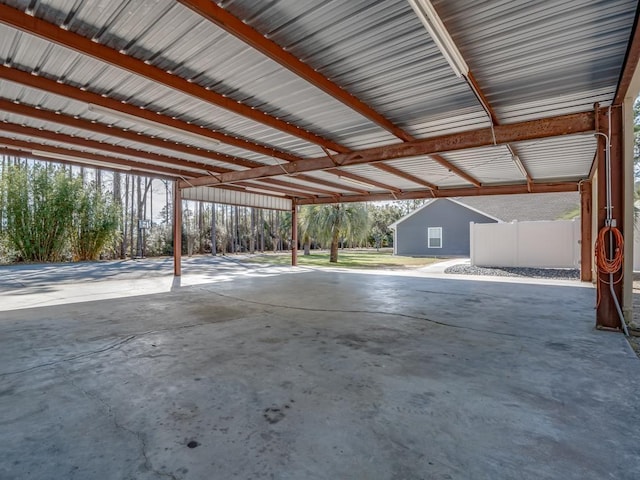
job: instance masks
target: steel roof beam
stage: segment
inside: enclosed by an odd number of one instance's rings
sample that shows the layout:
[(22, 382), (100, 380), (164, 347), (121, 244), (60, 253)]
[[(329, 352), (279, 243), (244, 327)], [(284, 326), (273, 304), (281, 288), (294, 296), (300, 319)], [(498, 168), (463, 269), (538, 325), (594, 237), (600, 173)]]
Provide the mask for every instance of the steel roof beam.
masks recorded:
[(439, 154), (433, 154), (429, 157), (451, 172), (462, 178), (466, 180), (473, 185), (477, 187), (482, 186), (482, 183), (477, 179), (471, 175), (459, 168), (454, 165)]
[[(148, 164), (128, 159), (118, 158), (66, 148), (20, 140), (7, 137), (0, 136), (0, 145), (25, 150), (26, 157), (32, 157), (53, 162), (58, 162), (58, 158), (43, 156), (45, 155), (32, 154), (32, 150), (46, 152), (56, 155), (63, 155), (78, 158), (77, 165), (89, 168), (96, 168), (96, 165), (86, 164), (82, 165), (82, 158), (91, 161), (99, 161), (103, 163), (133, 169), (147, 169), (170, 175), (174, 177), (192, 177), (198, 174), (197, 172), (182, 170), (175, 168)], [(105, 165), (104, 168), (110, 168)]]
[[(154, 165), (127, 159), (119, 158), (44, 144), (31, 142), (0, 136), (0, 145), (24, 149), (28, 157), (55, 162), (59, 161), (63, 162), (66, 160), (32, 153), (34, 150), (78, 158), (77, 162), (67, 161), (68, 163), (89, 168), (101, 168), (93, 164), (81, 162), (83, 158), (89, 161), (99, 161), (106, 164), (103, 168), (110, 168), (111, 164), (115, 170), (119, 166), (121, 171), (125, 171), (135, 169), (139, 172), (146, 169), (172, 175), (174, 179), (183, 177), (188, 178), (196, 177), (199, 173), (166, 166)], [(56, 139), (64, 143), (78, 143), (73, 141), (81, 140), (82, 146), (92, 148), (99, 148), (102, 144), (98, 142), (89, 141), (97, 144), (87, 143), (76, 137), (69, 137), (51, 132), (7, 124), (0, 124), (0, 132), (8, 126), (15, 133), (50, 139)], [(297, 185), (287, 182), (280, 182), (274, 179), (265, 179), (264, 182), (270, 182), (280, 186), (256, 185), (246, 182), (237, 182), (239, 186), (260, 188), (294, 197), (305, 198), (312, 198), (314, 195), (295, 189)], [(136, 151), (129, 151), (123, 147), (116, 147), (115, 152), (132, 156), (136, 156), (158, 161), (164, 161), (173, 160), (173, 164), (182, 164), (181, 159), (174, 159)], [(198, 168), (215, 173), (224, 173), (233, 171), (226, 169), (203, 165)], [(317, 189), (319, 193), (334, 196), (338, 194)], [(189, 161), (182, 165), (195, 168)]]
[[(229, 142), (226, 135), (206, 129), (202, 129), (194, 125), (127, 104), (67, 85), (61, 84), (47, 78), (35, 76), (25, 72), (0, 65), (0, 78), (58, 95), (120, 111), (134, 117), (152, 121), (218, 141), (290, 162), (298, 162), (301, 158), (293, 155), (239, 139)], [(7, 100), (0, 100), (0, 110), (58, 123), (77, 128), (177, 151), (250, 168), (262, 165), (257, 162), (234, 156), (225, 155), (217, 152), (200, 149), (183, 144), (171, 143), (130, 132), (62, 114), (15, 103)], [(366, 193), (365, 190), (339, 184), (301, 174), (298, 179), (358, 193)], [(478, 181), (453, 165), (442, 157), (433, 155), (432, 158), (453, 172), (474, 184), (481, 185)]]
[(560, 182), (556, 183), (535, 183), (530, 190), (528, 184), (520, 184), (474, 187), (458, 188), (447, 188), (436, 190), (407, 191), (395, 194), (379, 193), (368, 195), (347, 195), (336, 198), (326, 198), (302, 199), (298, 201), (299, 205), (319, 204), (330, 203), (340, 203), (374, 201), (409, 200), (435, 197), (437, 198), (458, 197), (488, 195), (501, 195), (535, 193), (545, 193), (577, 191), (578, 182)]
[(249, 168), (264, 165), (258, 162), (186, 145), (165, 140), (155, 137), (151, 137), (128, 130), (126, 131), (121, 129), (55, 112), (27, 105), (0, 99), (0, 111), (3, 111), (50, 122), (108, 136), (115, 137), (139, 143), (187, 154)]
[(621, 72), (613, 102), (613, 105), (618, 105), (622, 103), (627, 95), (634, 75), (640, 62), (640, 28), (638, 25), (638, 18), (640, 14), (640, 6), (636, 12), (636, 20), (627, 50), (623, 67)]
[(345, 179), (347, 181), (352, 180), (361, 184), (374, 186), (384, 190), (387, 190), (398, 194), (401, 190), (397, 188), (387, 184), (353, 173), (343, 170), (334, 168), (334, 169), (325, 170)]
[(272, 192), (276, 194), (283, 194), (290, 197), (299, 198), (314, 198), (314, 195), (296, 190), (292, 190), (280, 187), (276, 187), (259, 183), (245, 182), (240, 182), (233, 184), (236, 185), (241, 186), (246, 188), (263, 190)]
[(2, 147), (0, 145), (0, 155), (4, 155), (13, 156), (21, 158), (27, 158), (42, 161), (80, 167), (91, 168), (99, 170), (106, 170), (126, 174), (131, 174), (172, 181), (176, 180), (180, 176), (173, 176), (165, 175), (154, 172), (120, 167), (115, 165), (107, 167), (93, 165), (89, 165), (62, 159), (54, 159), (47, 157), (26, 152), (25, 151)]
[(436, 190), (439, 188), (437, 186), (431, 183), (414, 176), (403, 171), (390, 165), (383, 163), (377, 163), (373, 165), (379, 169), (386, 172), (399, 177), (410, 181), (417, 184), (428, 188), (432, 190)]
[(274, 157), (287, 161), (297, 161), (299, 157), (274, 148), (205, 128), (163, 115), (129, 104), (69, 85), (6, 66), (0, 64), (0, 78), (22, 85), (89, 104), (97, 105), (135, 117), (168, 126), (174, 129), (182, 130), (189, 134), (196, 134), (202, 136), (204, 141), (209, 139), (270, 157)]
[(294, 190), (298, 190), (310, 192), (326, 196), (335, 196), (340, 194), (334, 191), (329, 191), (310, 186), (294, 183), (272, 178), (259, 179), (260, 182), (267, 183), (278, 186)]
[[(496, 126), (500, 124), (497, 114), (483, 92), (468, 65), (435, 9), (428, 0), (422, 2), (409, 0), (412, 7), (422, 22), (454, 72), (458, 77), (463, 76), (488, 116), (492, 125)], [(513, 149), (507, 145), (517, 166), (526, 179), (528, 184), (532, 184), (532, 179), (529, 173)], [(475, 179), (462, 171), (456, 172), (451, 168), (443, 164), (447, 168), (478, 187), (482, 185)], [(437, 161), (446, 160), (441, 157)]]
[(236, 114), (306, 141), (337, 152), (344, 152), (348, 150), (344, 146), (247, 105), (165, 71), (136, 58), (132, 57), (80, 35), (38, 18), (29, 15), (19, 10), (0, 3), (0, 23), (57, 44), (152, 81), (227, 110)]
[(288, 174), (330, 169), (340, 166), (366, 164), (388, 160), (483, 147), (567, 135), (593, 132), (595, 128), (595, 115), (593, 111), (584, 112), (473, 130), (419, 140), (411, 142), (359, 150), (354, 152), (301, 160), (297, 162), (275, 166), (258, 167), (238, 172), (232, 172), (212, 178), (205, 177), (193, 180), (199, 185), (211, 185)]
[(369, 106), (336, 84), (289, 52), (218, 5), (210, 0), (177, 0), (183, 5), (221, 28), (300, 77), (323, 91), (404, 141), (414, 141), (414, 137), (395, 125), (389, 120)]
[[(497, 126), (502, 125), (495, 111), (489, 102), (472, 73), (470, 70), (466, 75), (466, 78), (471, 88), (486, 112), (493, 126)], [(516, 165), (518, 169), (526, 179), (527, 183), (530, 187), (533, 183), (533, 179), (530, 173), (520, 158), (516, 149), (512, 145), (506, 144), (506, 146), (510, 153), (513, 161)]]
[(365, 194), (368, 192), (362, 188), (360, 188), (353, 186), (348, 186), (329, 181), (322, 179), (314, 177), (310, 175), (299, 174), (294, 177), (298, 179), (307, 182), (314, 183), (318, 185), (322, 185), (338, 191), (343, 190), (354, 192), (361, 194)]
[[(201, 149), (184, 144), (167, 141), (157, 138), (153, 138), (131, 131), (127, 131), (117, 128), (55, 112), (6, 100), (0, 98), (0, 110), (20, 115), (47, 121), (100, 134), (111, 136), (166, 149), (245, 167), (253, 167), (265, 165), (258, 162), (207, 150)], [(36, 77), (20, 71), (11, 70), (4, 66), (0, 66), (0, 77), (8, 76), (11, 81), (15, 80), (15, 76), (6, 74), (15, 72), (20, 80), (36, 80), (36, 85), (27, 85), (36, 88), (43, 86), (41, 82), (52, 88), (60, 85), (53, 81), (40, 77)], [(92, 93), (69, 87), (71, 90), (75, 90), (83, 97), (81, 101), (105, 101), (110, 108), (109, 102), (128, 107), (139, 113), (148, 114), (140, 117), (148, 120), (148, 116), (157, 120), (157, 115), (149, 111), (108, 99)], [(300, 180), (327, 186), (334, 189), (352, 191), (358, 193), (366, 193), (365, 190), (339, 184), (305, 175), (299, 175)], [(301, 160), (297, 157), (288, 155), (279, 155), (279, 157), (288, 161)], [(224, 173), (231, 170), (220, 168), (215, 173)], [(184, 123), (197, 131), (201, 131), (198, 127)], [(87, 94), (98, 98), (84, 98)], [(324, 191), (325, 194), (333, 195), (333, 192)], [(168, 116), (164, 118), (171, 120)], [(61, 93), (56, 91), (51, 93)]]
[[(301, 158), (292, 154), (256, 143), (227, 135), (191, 124), (132, 105), (128, 104), (68, 85), (63, 84), (43, 77), (33, 75), (23, 71), (0, 65), (0, 79), (6, 80), (53, 94), (123, 112), (130, 116), (152, 121), (182, 130), (188, 133), (194, 133), (213, 140), (267, 156), (290, 162), (301, 160)], [(366, 193), (366, 191), (349, 186), (345, 186), (306, 175), (299, 175), (298, 179), (334, 188), (338, 188), (359, 193)], [(241, 159), (243, 161), (238, 165), (250, 167), (251, 160)], [(230, 156), (226, 156), (225, 160), (231, 163)], [(216, 151), (211, 154), (218, 154)], [(239, 160), (239, 157), (232, 157)]]
[[(214, 174), (225, 174), (234, 172), (225, 168), (213, 166), (149, 152), (141, 151), (128, 148), (87, 139), (58, 133), (46, 130), (9, 123), (0, 123), (0, 132), (10, 132), (16, 134), (58, 142), (84, 148), (88, 148), (100, 151), (113, 153), (117, 155), (121, 155), (149, 160), (173, 166), (177, 166), (195, 169)], [(198, 172), (190, 172), (191, 176), (196, 176)], [(149, 165), (148, 168), (154, 168), (158, 165)], [(115, 158), (106, 155), (105, 158)], [(120, 159), (126, 161), (126, 159)]]

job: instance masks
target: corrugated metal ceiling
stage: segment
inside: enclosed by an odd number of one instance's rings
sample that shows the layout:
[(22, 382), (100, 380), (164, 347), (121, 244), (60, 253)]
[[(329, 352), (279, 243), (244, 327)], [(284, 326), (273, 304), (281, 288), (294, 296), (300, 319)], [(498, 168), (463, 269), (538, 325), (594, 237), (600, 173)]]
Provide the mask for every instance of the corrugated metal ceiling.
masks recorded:
[[(224, 0), (217, 4), (419, 139), (488, 127), (492, 123), (466, 80), (457, 78), (406, 0), (364, 1), (273, 0), (262, 4), (249, 0)], [(433, 3), (502, 124), (590, 110), (594, 102), (609, 104), (616, 89), (636, 12), (635, 0), (554, 0), (547, 2), (438, 0)], [(358, 150), (400, 143), (398, 137), (194, 12), (173, 0), (41, 0), (31, 12), (29, 0), (8, 0), (3, 3), (147, 63), (351, 149)], [(323, 157), (322, 147), (161, 84), (0, 22), (0, 63), (202, 127), (278, 149), (297, 158)], [(211, 142), (132, 120), (89, 111), (87, 103), (0, 79), (0, 98), (121, 129), (271, 165), (285, 162), (251, 148)], [(564, 179), (576, 181), (588, 175), (596, 146), (592, 137), (575, 136), (518, 143), (518, 154), (534, 182)], [(442, 153), (443, 159), (485, 185), (521, 184), (527, 182), (505, 146)], [(387, 161), (390, 166), (440, 188), (471, 187), (471, 182), (427, 156)], [(160, 154), (177, 156), (177, 152), (0, 111), (0, 120)], [(344, 169), (402, 191), (424, 190), (426, 186), (366, 164)], [(345, 186), (338, 194), (353, 193), (353, 184), (332, 173), (313, 172), (304, 180), (283, 176), (274, 178), (309, 186), (311, 177)], [(182, 153), (179, 158), (239, 170), (245, 168)], [(384, 191), (376, 187), (365, 189), (374, 193)], [(327, 186), (314, 185), (319, 189), (337, 191)]]

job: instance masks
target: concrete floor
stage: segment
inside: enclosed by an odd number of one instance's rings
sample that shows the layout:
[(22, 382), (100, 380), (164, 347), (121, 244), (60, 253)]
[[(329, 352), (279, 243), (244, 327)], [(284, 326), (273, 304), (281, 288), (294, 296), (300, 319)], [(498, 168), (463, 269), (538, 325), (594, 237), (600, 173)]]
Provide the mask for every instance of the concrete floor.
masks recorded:
[(477, 281), (389, 273), (379, 274), (249, 266), (218, 258), (187, 261), (180, 282), (172, 281), (169, 262), (126, 264), (0, 268), (0, 476), (5, 479), (517, 479), (640, 479), (640, 379), (637, 374), (640, 363), (622, 335), (593, 330), (593, 290), (570, 282), (552, 285)]

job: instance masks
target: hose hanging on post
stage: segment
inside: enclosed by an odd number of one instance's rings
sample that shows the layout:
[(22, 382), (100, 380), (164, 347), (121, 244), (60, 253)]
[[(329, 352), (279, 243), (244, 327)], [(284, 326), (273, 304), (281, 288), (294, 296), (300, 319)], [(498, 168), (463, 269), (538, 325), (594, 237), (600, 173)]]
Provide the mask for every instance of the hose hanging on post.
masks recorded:
[[(597, 301), (596, 308), (599, 306), (601, 298), (601, 282), (609, 286), (613, 296), (615, 296), (613, 286), (622, 280), (624, 273), (623, 267), (624, 255), (624, 239), (622, 233), (617, 227), (611, 226), (605, 226), (599, 232), (595, 245), (595, 263), (597, 267), (598, 276), (597, 289)], [(612, 252), (609, 259), (606, 250), (606, 236), (609, 235), (609, 251)], [(624, 333), (628, 335), (625, 322), (622, 317), (620, 319)], [(621, 272), (620, 277), (614, 281), (613, 275), (619, 271)], [(609, 279), (608, 281), (602, 278), (601, 274), (608, 275)]]
[[(595, 261), (599, 272), (606, 274), (614, 274), (621, 270), (623, 265), (624, 243), (623, 235), (618, 228), (611, 226), (605, 226), (600, 231), (597, 238), (595, 246)], [(609, 233), (611, 233), (610, 241), (615, 240), (613, 251), (613, 258), (609, 259), (605, 249), (605, 236)], [(622, 273), (621, 276), (615, 283), (619, 283), (622, 278)]]

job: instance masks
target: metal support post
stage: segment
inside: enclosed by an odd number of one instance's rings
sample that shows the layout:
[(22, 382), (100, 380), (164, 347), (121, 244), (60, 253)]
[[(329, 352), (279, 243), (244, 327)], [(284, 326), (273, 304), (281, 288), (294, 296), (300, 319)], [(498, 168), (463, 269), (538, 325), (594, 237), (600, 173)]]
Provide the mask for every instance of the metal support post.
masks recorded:
[(181, 191), (176, 180), (173, 185), (174, 200), (173, 205), (173, 236), (174, 276), (181, 276), (181, 261), (182, 239), (181, 237), (182, 233), (182, 204)]

